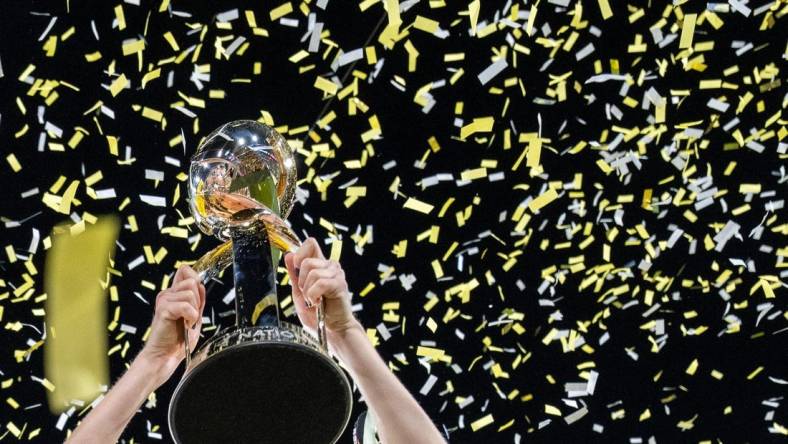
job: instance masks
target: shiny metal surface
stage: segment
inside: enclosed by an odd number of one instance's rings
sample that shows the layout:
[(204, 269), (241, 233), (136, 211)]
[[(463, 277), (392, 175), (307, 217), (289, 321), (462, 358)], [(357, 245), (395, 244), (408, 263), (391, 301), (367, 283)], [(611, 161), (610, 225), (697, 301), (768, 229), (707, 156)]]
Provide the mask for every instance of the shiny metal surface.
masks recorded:
[[(288, 217), (294, 201), (296, 184), (296, 163), (291, 149), (284, 138), (271, 127), (252, 120), (238, 120), (223, 125), (211, 133), (200, 145), (192, 157), (189, 175), (189, 191), (191, 210), (198, 226), (205, 234), (218, 236), (223, 240), (229, 240), (228, 224), (230, 215), (216, 211), (230, 204), (226, 202), (217, 204), (216, 197), (226, 198), (230, 195), (237, 199), (245, 197), (248, 201), (240, 206), (267, 207), (270, 213), (279, 213), (284, 218)], [(261, 202), (254, 193), (267, 187), (272, 178), (276, 201)], [(279, 208), (268, 208), (277, 204)]]
[[(307, 347), (322, 353), (322, 348), (314, 336), (301, 327), (291, 323), (280, 321), (280, 327), (269, 326), (234, 328), (217, 335), (210, 339), (193, 354), (191, 364), (186, 368), (186, 373), (212, 356), (226, 349), (251, 343), (280, 343)], [(325, 357), (338, 369), (340, 368), (332, 359)]]
[[(186, 370), (170, 402), (168, 420), (173, 440), (181, 442), (179, 435), (189, 435), (197, 443), (193, 427), (184, 425), (187, 430), (178, 431), (175, 424), (188, 424), (181, 415), (179, 423), (176, 419), (179, 411), (200, 415), (203, 403), (207, 409), (219, 396), (229, 417), (250, 417), (246, 407), (240, 406), (251, 395), (244, 387), (244, 376), (257, 374), (247, 384), (265, 392), (278, 393), (278, 402), (305, 414), (320, 415), (325, 413), (326, 423), (315, 428), (327, 442), (336, 441), (347, 424), (352, 407), (352, 390), (346, 375), (327, 351), (323, 300), (317, 308), (318, 329), (316, 338), (298, 326), (279, 320), (275, 276), (277, 255), (272, 255), (272, 247), (284, 252), (293, 251), (300, 246), (300, 241), (279, 215), (288, 216), (294, 202), (296, 179), (296, 167), (292, 152), (283, 137), (271, 128), (254, 121), (243, 120), (228, 123), (217, 129), (204, 140), (192, 158), (189, 183), (190, 209), (201, 231), (225, 241), (201, 257), (193, 266), (204, 282), (215, 277), (232, 264), (236, 294), (236, 325), (219, 332), (192, 354), (186, 333)], [(221, 419), (208, 416), (194, 425), (209, 436), (212, 432), (235, 433)], [(326, 380), (311, 387), (308, 394), (292, 376), (307, 369), (320, 372)], [(212, 382), (232, 384), (239, 402), (207, 390)], [(272, 427), (286, 426), (283, 430), (303, 430), (300, 418), (283, 418), (283, 422), (270, 423)], [(257, 363), (265, 361), (270, 365), (271, 356), (277, 356), (277, 362), (285, 371), (280, 374), (269, 374)], [(242, 371), (231, 381), (215, 381), (228, 370)], [(242, 440), (259, 441), (255, 432)], [(178, 404), (184, 396), (193, 402), (188, 405)], [(281, 387), (285, 382), (290, 384), (283, 394)], [(264, 400), (268, 393), (259, 393)], [(303, 398), (292, 398), (295, 393)]]

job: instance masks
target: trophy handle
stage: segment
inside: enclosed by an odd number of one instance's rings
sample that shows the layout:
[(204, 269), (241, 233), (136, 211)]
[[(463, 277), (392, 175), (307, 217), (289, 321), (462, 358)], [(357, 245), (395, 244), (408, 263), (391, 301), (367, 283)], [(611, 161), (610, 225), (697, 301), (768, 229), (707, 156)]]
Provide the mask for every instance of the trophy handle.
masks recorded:
[(191, 361), (190, 340), (189, 339), (189, 330), (186, 324), (185, 320), (183, 320), (183, 330), (184, 338), (185, 356), (186, 366), (187, 370), (190, 367)]
[(322, 351), (327, 354), (327, 340), (326, 336), (325, 315), (325, 298), (321, 298), (321, 302), (316, 306), (317, 314), (317, 328), (318, 340), (321, 350)]
[[(206, 253), (195, 262), (193, 266), (202, 282), (205, 283), (217, 276), (226, 268), (232, 264), (232, 241), (229, 240)], [(279, 224), (267, 218), (263, 221), (274, 246), (285, 252), (293, 252), (301, 245), (297, 237), (284, 223)], [(325, 301), (323, 297), (317, 307), (317, 333), (319, 345), (324, 352), (328, 350), (325, 320)], [(191, 354), (187, 327), (184, 321), (183, 329), (184, 333), (184, 343), (187, 369), (191, 361)]]

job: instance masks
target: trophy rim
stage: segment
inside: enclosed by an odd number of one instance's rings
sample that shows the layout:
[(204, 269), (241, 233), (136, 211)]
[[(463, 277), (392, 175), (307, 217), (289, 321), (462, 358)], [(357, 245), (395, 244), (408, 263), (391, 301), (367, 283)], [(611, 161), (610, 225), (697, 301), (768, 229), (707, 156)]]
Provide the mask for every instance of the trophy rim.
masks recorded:
[[(206, 349), (206, 354), (192, 359), (191, 364), (185, 371), (174, 391), (168, 406), (167, 421), (171, 437), (175, 443), (181, 443), (175, 432), (174, 423), (175, 405), (185, 387), (193, 377), (195, 373), (204, 363), (212, 361), (224, 351), (234, 351), (245, 348), (261, 345), (269, 345), (274, 347), (291, 348), (298, 348), (320, 359), (339, 374), (348, 399), (342, 424), (337, 433), (330, 442), (335, 443), (339, 440), (349, 424), (354, 404), (352, 387), (344, 370), (327, 353), (320, 350), (317, 345), (310, 345), (300, 342), (285, 340), (255, 339), (251, 338), (243, 342), (231, 345), (210, 353), (208, 348), (211, 343), (234, 331), (267, 328), (265, 327), (245, 327), (241, 328), (233, 327), (226, 331), (216, 335), (207, 341), (197, 352)], [(294, 330), (297, 334), (309, 335), (304, 329), (296, 325), (281, 321), (282, 326), (277, 329)], [(315, 340), (309, 336), (310, 342)]]

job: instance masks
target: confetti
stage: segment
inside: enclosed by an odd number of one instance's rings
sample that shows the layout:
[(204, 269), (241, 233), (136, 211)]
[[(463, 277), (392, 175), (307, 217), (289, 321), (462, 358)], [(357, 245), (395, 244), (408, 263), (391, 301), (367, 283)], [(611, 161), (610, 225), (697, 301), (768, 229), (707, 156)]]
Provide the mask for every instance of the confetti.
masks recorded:
[(100, 220), (80, 234), (73, 236), (67, 232), (63, 234), (56, 234), (52, 248), (48, 254), (45, 283), (47, 294), (46, 313), (48, 326), (52, 335), (45, 348), (45, 365), (47, 377), (52, 381), (53, 388), (48, 398), (50, 410), (55, 414), (64, 411), (72, 399), (90, 400), (99, 393), (100, 386), (108, 383), (109, 370), (106, 356), (105, 315), (106, 305), (103, 288), (98, 284), (105, 278), (107, 257), (111, 257), (119, 228), (117, 220), (111, 217)]

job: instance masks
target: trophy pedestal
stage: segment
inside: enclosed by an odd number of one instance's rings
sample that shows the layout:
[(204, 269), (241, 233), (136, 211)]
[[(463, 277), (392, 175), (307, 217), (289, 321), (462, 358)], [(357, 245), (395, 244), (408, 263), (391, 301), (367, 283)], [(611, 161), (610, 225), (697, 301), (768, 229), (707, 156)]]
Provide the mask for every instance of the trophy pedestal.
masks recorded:
[(170, 405), (169, 424), (175, 443), (333, 443), (338, 439), (347, 424), (352, 404), (352, 397), (346, 375), (333, 360), (320, 351), (318, 343), (299, 327), (282, 322), (280, 327), (260, 327), (234, 328), (213, 338), (197, 352), (176, 390)]

